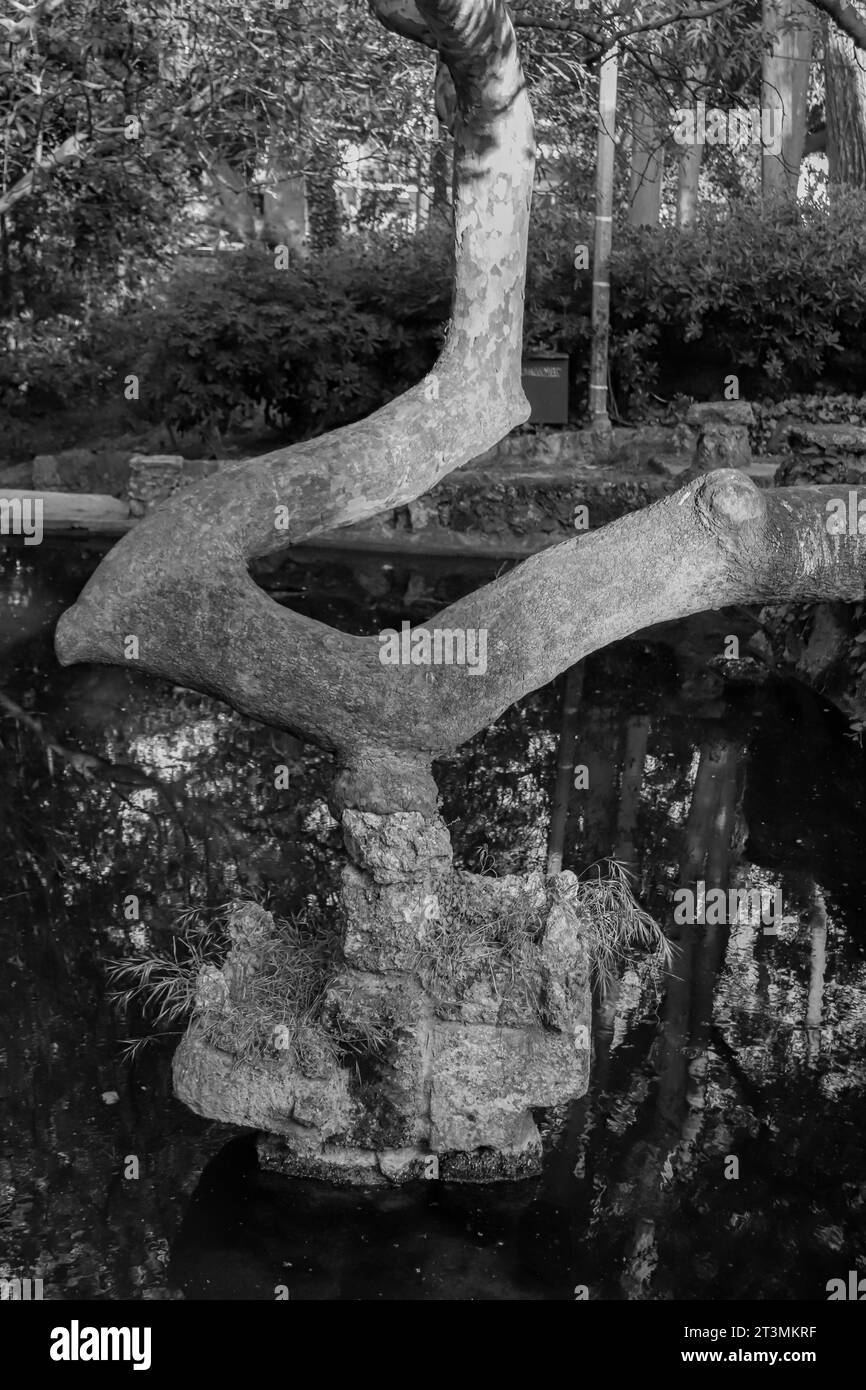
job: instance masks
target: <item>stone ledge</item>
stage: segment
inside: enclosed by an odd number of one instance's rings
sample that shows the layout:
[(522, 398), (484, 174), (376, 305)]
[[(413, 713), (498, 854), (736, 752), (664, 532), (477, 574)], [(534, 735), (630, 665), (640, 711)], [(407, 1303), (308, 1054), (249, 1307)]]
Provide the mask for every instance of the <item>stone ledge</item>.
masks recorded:
[(325, 1077), (307, 1078), (291, 1066), (288, 1060), (248, 1062), (215, 1048), (204, 1039), (200, 1025), (192, 1024), (179, 1044), (173, 1059), (174, 1095), (196, 1113), (210, 1119), (292, 1137), (296, 1143), (303, 1139), (304, 1128), (315, 1126), (319, 1137), (345, 1132), (353, 1122), (357, 1105), (349, 1092), (349, 1072), (335, 1069)]
[(804, 447), (817, 449), (820, 453), (839, 453), (866, 454), (866, 426), (825, 423), (798, 423), (788, 423), (784, 430), (787, 441), (791, 447)]

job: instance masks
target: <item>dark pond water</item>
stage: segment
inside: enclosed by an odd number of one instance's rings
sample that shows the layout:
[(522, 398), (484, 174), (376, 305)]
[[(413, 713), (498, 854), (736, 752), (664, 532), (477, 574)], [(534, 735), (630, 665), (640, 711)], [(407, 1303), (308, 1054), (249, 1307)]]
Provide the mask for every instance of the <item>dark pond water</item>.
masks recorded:
[[(44, 547), (37, 556), (7, 550), (0, 559), (0, 692), (39, 727), (0, 707), (0, 1102), (0, 1274), (43, 1277), (46, 1298), (272, 1298), (282, 1285), (293, 1299), (572, 1299), (579, 1287), (602, 1299), (825, 1299), (827, 1280), (866, 1270), (866, 940), (863, 751), (836, 714), (794, 686), (725, 686), (705, 668), (730, 633), (748, 634), (748, 617), (723, 614), (647, 633), (586, 663), (577, 756), (590, 770), (590, 791), (568, 813), (563, 864), (576, 870), (612, 853), (634, 865), (641, 899), (681, 941), (671, 977), (660, 982), (639, 962), (597, 1009), (592, 1089), (565, 1112), (544, 1117), (552, 1142), (544, 1177), (524, 1184), (461, 1188), (429, 1183), (392, 1192), (342, 1192), (258, 1173), (251, 1138), (195, 1118), (172, 1098), (168, 1070), (175, 1037), (155, 1041), (128, 1063), (121, 1056), (130, 1027), (107, 1003), (106, 968), (142, 948), (170, 944), (177, 913), (191, 904), (218, 905), (240, 889), (267, 890), (279, 910), (333, 900), (341, 859), (338, 833), (326, 809), (330, 757), (240, 717), (215, 701), (123, 670), (57, 667), (50, 644), (53, 626), (96, 560)], [(562, 702), (562, 682), (529, 696), (438, 770), (445, 815), (463, 865), (503, 872), (544, 867)], [(273, 571), (262, 581), (293, 607), (357, 633), (423, 618), (490, 577), (489, 570), (314, 558)], [(752, 923), (688, 931), (673, 925), (670, 896), (679, 882), (697, 878), (782, 891), (784, 914), (775, 936)], [(115, 764), (86, 778), (50, 742)], [(272, 787), (275, 760), (290, 764), (291, 790)], [(124, 898), (140, 897), (141, 922), (124, 920)]]

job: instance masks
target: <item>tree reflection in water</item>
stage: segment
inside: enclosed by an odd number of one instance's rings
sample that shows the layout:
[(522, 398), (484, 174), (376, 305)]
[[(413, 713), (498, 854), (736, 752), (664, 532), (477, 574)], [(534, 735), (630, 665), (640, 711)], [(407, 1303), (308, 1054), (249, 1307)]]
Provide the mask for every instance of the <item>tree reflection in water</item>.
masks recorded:
[[(50, 648), (52, 625), (94, 563), (47, 547), (39, 557), (7, 550), (0, 566), (2, 693), (26, 718), (0, 710), (0, 816), (3, 828), (0, 1000), (4, 1133), (0, 1171), (0, 1272), (41, 1274), (49, 1297), (272, 1297), (279, 1284), (299, 1298), (570, 1298), (584, 1284), (592, 1298), (825, 1298), (825, 1282), (854, 1267), (866, 1203), (864, 1164), (863, 756), (836, 716), (808, 694), (778, 687), (730, 692), (693, 678), (696, 650), (720, 649), (718, 618), (673, 626), (599, 654), (584, 665), (573, 759), (588, 768), (589, 786), (562, 805), (561, 847), (565, 869), (613, 855), (632, 866), (641, 900), (677, 939), (678, 953), (662, 988), (639, 966), (596, 1003), (594, 1076), (588, 1096), (546, 1121), (559, 1135), (544, 1178), (515, 1186), (344, 1193), (258, 1174), (249, 1140), (191, 1115), (170, 1095), (171, 1036), (156, 1041), (127, 1066), (120, 1043), (137, 1025), (114, 1017), (106, 1001), (106, 963), (171, 943), (180, 909), (221, 903), (241, 889), (268, 893), (279, 911), (332, 902), (342, 853), (327, 807), (331, 759), (199, 695), (113, 668), (58, 669)], [(545, 866), (561, 719), (559, 685), (528, 697), (436, 770), (459, 863), (506, 872)], [(358, 562), (272, 566), (261, 582), (290, 595), (293, 606), (350, 631), (371, 631), (425, 615), (478, 585), (479, 572)], [(676, 928), (670, 907), (674, 888), (704, 881), (709, 886), (782, 886), (786, 916), (774, 938), (749, 923)], [(51, 746), (97, 759), (92, 767), (57, 754)], [(288, 768), (288, 790), (274, 786), (277, 765)], [(123, 911), (131, 894), (139, 900), (139, 921)], [(136, 1155), (140, 1177), (123, 1176)]]

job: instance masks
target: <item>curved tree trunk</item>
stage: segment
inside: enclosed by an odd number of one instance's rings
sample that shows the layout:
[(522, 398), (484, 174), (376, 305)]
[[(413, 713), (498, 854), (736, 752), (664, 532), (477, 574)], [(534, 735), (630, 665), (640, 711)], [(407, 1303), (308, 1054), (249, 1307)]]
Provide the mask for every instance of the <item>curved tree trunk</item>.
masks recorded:
[[(529, 414), (520, 380), (526, 239), (534, 166), (533, 122), (510, 19), (501, 0), (375, 0), (375, 11), (391, 26), (441, 50), (456, 90), (453, 309), (444, 349), (426, 380), (365, 420), (313, 441), (229, 466), (159, 506), (108, 555), (56, 630), (58, 659), (134, 665), (225, 699), (238, 710), (336, 751), (340, 770), (332, 797), (351, 862), (344, 872), (342, 966), (326, 997), (339, 1037), (378, 1038), (383, 1050), (366, 1048), (363, 1072), (327, 1059), (310, 1075), (275, 1059), (244, 1065), (206, 1039), (195, 1021), (176, 1058), (177, 1093), (203, 1113), (266, 1129), (282, 1137), (265, 1155), (283, 1169), (366, 1180), (416, 1176), (440, 1156), (458, 1176), (513, 1176), (537, 1167), (539, 1140), (530, 1111), (584, 1093), (589, 1063), (589, 997), (585, 937), (568, 895), (570, 877), (491, 882), (453, 873), (448, 832), (439, 817), (430, 760), (469, 738), (513, 702), (602, 646), (663, 620), (735, 603), (864, 597), (866, 538), (827, 533), (825, 505), (838, 488), (798, 488), (763, 494), (741, 473), (724, 469), (697, 479), (653, 507), (541, 553), (406, 635), (419, 662), (391, 664), (381, 638), (351, 636), (281, 608), (254, 585), (248, 560), (418, 497), (447, 473), (490, 447)], [(431, 921), (457, 932), (465, 918), (498, 921), (517, 901), (533, 924), (521, 977), (534, 982), (534, 1007), (518, 999), (503, 1019), (500, 982), (515, 975), (507, 960), (485, 961), (485, 988), (463, 994), (446, 978), (449, 956), (431, 943)], [(234, 948), (216, 993), (227, 997), (268, 947), (268, 914), (248, 909), (236, 917)], [(451, 665), (429, 658), (448, 638)], [(470, 645), (482, 661), (461, 661)], [(439, 968), (418, 965), (425, 950)]]
[[(383, 664), (381, 638), (349, 636), (282, 608), (260, 591), (246, 572), (246, 559), (261, 553), (278, 486), (255, 499), (269, 472), (259, 461), (229, 467), (159, 507), (115, 547), (58, 626), (55, 643), (60, 660), (134, 664), (220, 696), (243, 712), (345, 754), (369, 747), (433, 756), (452, 750), (488, 724), (512, 703), (599, 648), (659, 622), (737, 603), (863, 598), (866, 572), (866, 536), (829, 534), (827, 505), (840, 494), (837, 486), (787, 488), (764, 492), (737, 470), (718, 470), (688, 483), (674, 495), (597, 530), (544, 551), (415, 628), (412, 640), (432, 647), (435, 631), (485, 637), (486, 671), (464, 664)], [(363, 434), (365, 422), (325, 437), (335, 442)], [(125, 636), (137, 636), (139, 657), (125, 656)], [(849, 489), (855, 499), (866, 499), (866, 489)], [(307, 487), (313, 493), (322, 480), (309, 477)], [(359, 502), (353, 516), (366, 514)]]

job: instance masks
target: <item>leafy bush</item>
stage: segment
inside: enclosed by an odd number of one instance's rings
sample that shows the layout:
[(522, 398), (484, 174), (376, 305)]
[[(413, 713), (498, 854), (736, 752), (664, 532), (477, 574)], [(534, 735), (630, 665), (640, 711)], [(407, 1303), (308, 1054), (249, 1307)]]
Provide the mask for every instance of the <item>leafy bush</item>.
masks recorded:
[(425, 238), (395, 246), (383, 241), (348, 246), (276, 269), (273, 254), (258, 250), (220, 255), (213, 264), (179, 268), (164, 288), (160, 304), (139, 314), (131, 326), (137, 342), (147, 345), (141, 365), (142, 399), (147, 408), (181, 429), (212, 424), (222, 428), (264, 406), (267, 421), (286, 427), (299, 440), (363, 417), (418, 380), (434, 362), (448, 310), (449, 283), (446, 242)]
[(726, 213), (707, 211), (696, 228), (687, 235), (670, 228), (651, 232), (627, 229), (619, 234), (612, 271), (615, 359), (638, 374), (634, 384), (645, 389), (658, 379), (661, 363), (671, 362), (680, 372), (703, 365), (719, 372), (718, 395), (725, 374), (737, 374), (743, 395), (765, 394), (776, 399), (793, 391), (812, 388), (825, 373), (840, 378), (848, 372), (866, 384), (866, 362), (861, 351), (866, 320), (866, 235), (863, 230), (866, 202), (861, 194), (837, 199), (831, 207), (743, 202)]
[(90, 342), (79, 320), (62, 316), (34, 326), (18, 324), (18, 333), (0, 359), (0, 418), (26, 419), (64, 409), (95, 396), (111, 373), (92, 356)]
[[(866, 386), (866, 359), (862, 347), (866, 318), (866, 202), (860, 193), (837, 197), (829, 208), (814, 204), (789, 205), (746, 201), (725, 210), (707, 208), (689, 234), (670, 226), (654, 229), (616, 228), (611, 269), (611, 368), (617, 399), (634, 407), (660, 382), (667, 389), (720, 395), (725, 374), (737, 374), (743, 395), (760, 394), (776, 399), (797, 390), (812, 389), (823, 375), (836, 384)], [(592, 245), (590, 221), (576, 221), (560, 208), (545, 212), (533, 228), (527, 286), (527, 338), (533, 345), (569, 352), (579, 371), (589, 356), (591, 272), (573, 269), (575, 244)]]
[[(419, 379), (435, 360), (449, 311), (450, 281), (447, 238), (430, 233), (400, 241), (361, 238), (279, 270), (265, 249), (221, 253), (209, 260), (182, 258), (156, 291), (142, 284), (139, 310), (109, 308), (82, 321), (68, 308), (32, 326), (0, 369), (0, 412), (18, 416), (26, 407), (59, 408), (105, 390), (120, 400), (127, 372), (140, 376), (142, 412), (179, 429), (223, 429), (260, 410), (297, 441), (361, 418)], [(639, 412), (651, 391), (719, 397), (726, 374), (737, 374), (742, 396), (778, 401), (803, 390), (866, 390), (866, 220), (863, 194), (851, 194), (826, 207), (739, 203), (724, 213), (709, 207), (693, 230), (616, 228), (611, 273), (611, 373), (618, 407)], [(574, 415), (582, 412), (591, 333), (591, 271), (574, 269), (575, 245), (592, 246), (592, 221), (561, 204), (539, 207), (531, 225), (526, 297), (526, 346), (567, 352), (571, 355)]]

